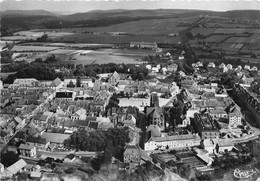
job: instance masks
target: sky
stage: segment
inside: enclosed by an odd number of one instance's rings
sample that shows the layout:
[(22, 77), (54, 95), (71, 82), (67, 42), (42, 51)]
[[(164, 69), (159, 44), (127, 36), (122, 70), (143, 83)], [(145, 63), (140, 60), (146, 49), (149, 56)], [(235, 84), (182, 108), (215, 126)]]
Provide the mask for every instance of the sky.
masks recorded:
[(73, 13), (80, 12), (85, 12), (93, 10), (99, 10), (122, 9), (190, 9), (211, 10), (216, 11), (239, 10), (253, 9), (260, 10), (260, 0), (2, 0), (1, 11), (8, 10), (32, 10), (41, 9), (53, 12), (69, 12)]

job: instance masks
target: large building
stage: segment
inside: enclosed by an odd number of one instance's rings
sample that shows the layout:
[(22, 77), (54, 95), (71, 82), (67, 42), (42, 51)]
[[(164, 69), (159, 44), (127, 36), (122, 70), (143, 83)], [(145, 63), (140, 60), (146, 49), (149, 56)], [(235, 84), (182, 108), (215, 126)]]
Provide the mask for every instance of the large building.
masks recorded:
[(188, 134), (190, 135), (178, 135), (159, 137), (152, 137), (146, 142), (144, 146), (144, 150), (148, 150), (163, 149), (182, 148), (188, 147), (199, 146), (200, 144), (201, 138), (200, 140), (199, 136)]
[(195, 113), (194, 116), (194, 126), (196, 130), (199, 134), (200, 135), (202, 140), (207, 139), (211, 139), (218, 138), (219, 136), (219, 131), (216, 124), (212, 118), (209, 114), (201, 114)]
[(131, 48), (149, 48), (154, 49), (158, 47), (157, 44), (158, 43), (152, 42), (131, 42), (130, 45)]
[(11, 87), (15, 88), (22, 87), (32, 87), (36, 86), (37, 82), (38, 83), (40, 82), (34, 78), (27, 78), (25, 79), (15, 79), (15, 80), (11, 86)]

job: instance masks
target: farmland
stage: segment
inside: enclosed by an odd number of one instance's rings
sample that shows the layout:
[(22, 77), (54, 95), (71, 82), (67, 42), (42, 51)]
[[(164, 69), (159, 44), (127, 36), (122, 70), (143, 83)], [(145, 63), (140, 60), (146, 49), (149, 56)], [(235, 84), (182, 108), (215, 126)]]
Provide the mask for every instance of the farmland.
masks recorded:
[[(100, 49), (96, 50), (64, 49), (58, 49), (54, 50), (52, 51), (51, 51), (45, 53), (35, 52), (32, 54), (28, 54), (27, 58), (21, 57), (19, 60), (27, 60), (25, 61), (31, 62), (35, 60), (37, 58), (41, 58), (44, 60), (48, 57), (52, 55), (56, 55), (54, 56), (60, 61), (85, 65), (90, 64), (94, 62), (97, 64), (115, 63), (120, 64), (124, 63), (127, 64), (138, 64), (145, 63), (141, 61), (144, 56), (153, 54), (155, 53), (151, 50), (140, 50), (118, 49)], [(44, 47), (44, 46), (41, 48), (53, 48), (55, 47)], [(33, 46), (28, 46), (31, 47), (35, 47)], [(18, 61), (18, 60), (17, 58), (16, 61)]]
[(54, 47), (38, 46), (26, 46), (16, 45), (12, 48), (12, 52), (44, 52), (51, 51), (57, 49), (59, 49), (59, 47)]
[(40, 42), (34, 42), (30, 43), (23, 43), (23, 45), (32, 46), (46, 46), (53, 47), (70, 48), (111, 48), (114, 46), (111, 44), (94, 44), (80, 43), (74, 44), (76, 43), (56, 43)]
[(213, 35), (209, 36), (209, 37), (205, 39), (205, 42), (210, 43), (220, 43), (226, 39), (230, 37), (230, 35)]
[(112, 36), (114, 35), (100, 34), (75, 34), (73, 35), (69, 35), (58, 38), (53, 38), (50, 40), (57, 42), (66, 42), (81, 43), (85, 43), (104, 44), (128, 44), (131, 42), (137, 42), (141, 41), (148, 42), (154, 42), (168, 44), (176, 44), (180, 41), (180, 37), (175, 37), (161, 36), (137, 35), (118, 35)]
[[(188, 18), (182, 18), (160, 19), (153, 19), (134, 21), (113, 25), (102, 27), (93, 27), (77, 28), (61, 29), (61, 31), (68, 32), (72, 32), (78, 34), (90, 32), (101, 33), (117, 32), (121, 32), (134, 35), (142, 35), (140, 34), (149, 35), (157, 35), (161, 36), (171, 34), (169, 33), (179, 34), (179, 31), (186, 29), (188, 27), (182, 26), (184, 27), (178, 26), (180, 25), (184, 22), (187, 23), (191, 23), (195, 21), (196, 17), (190, 17)], [(59, 31), (59, 28), (54, 30)]]

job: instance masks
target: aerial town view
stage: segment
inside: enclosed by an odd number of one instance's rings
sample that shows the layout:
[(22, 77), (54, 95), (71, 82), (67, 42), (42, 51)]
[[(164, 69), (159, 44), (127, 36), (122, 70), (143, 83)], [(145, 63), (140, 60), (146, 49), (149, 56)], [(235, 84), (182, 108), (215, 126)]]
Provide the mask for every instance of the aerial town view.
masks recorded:
[(136, 0), (98, 1), (12, 0), (5, 0), (1, 2), (1, 25), (0, 50), (1, 54), (0, 75), (0, 153), (0, 180), (7, 181), (176, 181), (260, 181), (260, 1), (254, 0), (227, 1), (221, 0), (204, 1), (190, 0), (160, 0), (146, 1)]

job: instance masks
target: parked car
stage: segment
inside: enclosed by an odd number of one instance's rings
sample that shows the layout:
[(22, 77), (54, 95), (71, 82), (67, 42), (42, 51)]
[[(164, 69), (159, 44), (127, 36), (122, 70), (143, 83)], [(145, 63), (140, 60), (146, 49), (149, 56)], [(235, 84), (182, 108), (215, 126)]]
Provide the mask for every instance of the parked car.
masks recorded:
[(38, 163), (40, 166), (45, 166), (46, 165), (46, 161), (44, 160), (39, 160)]
[(51, 157), (48, 157), (45, 159), (46, 163), (50, 163), (54, 162), (55, 159)]
[(63, 160), (57, 159), (53, 162), (59, 163), (63, 163)]

